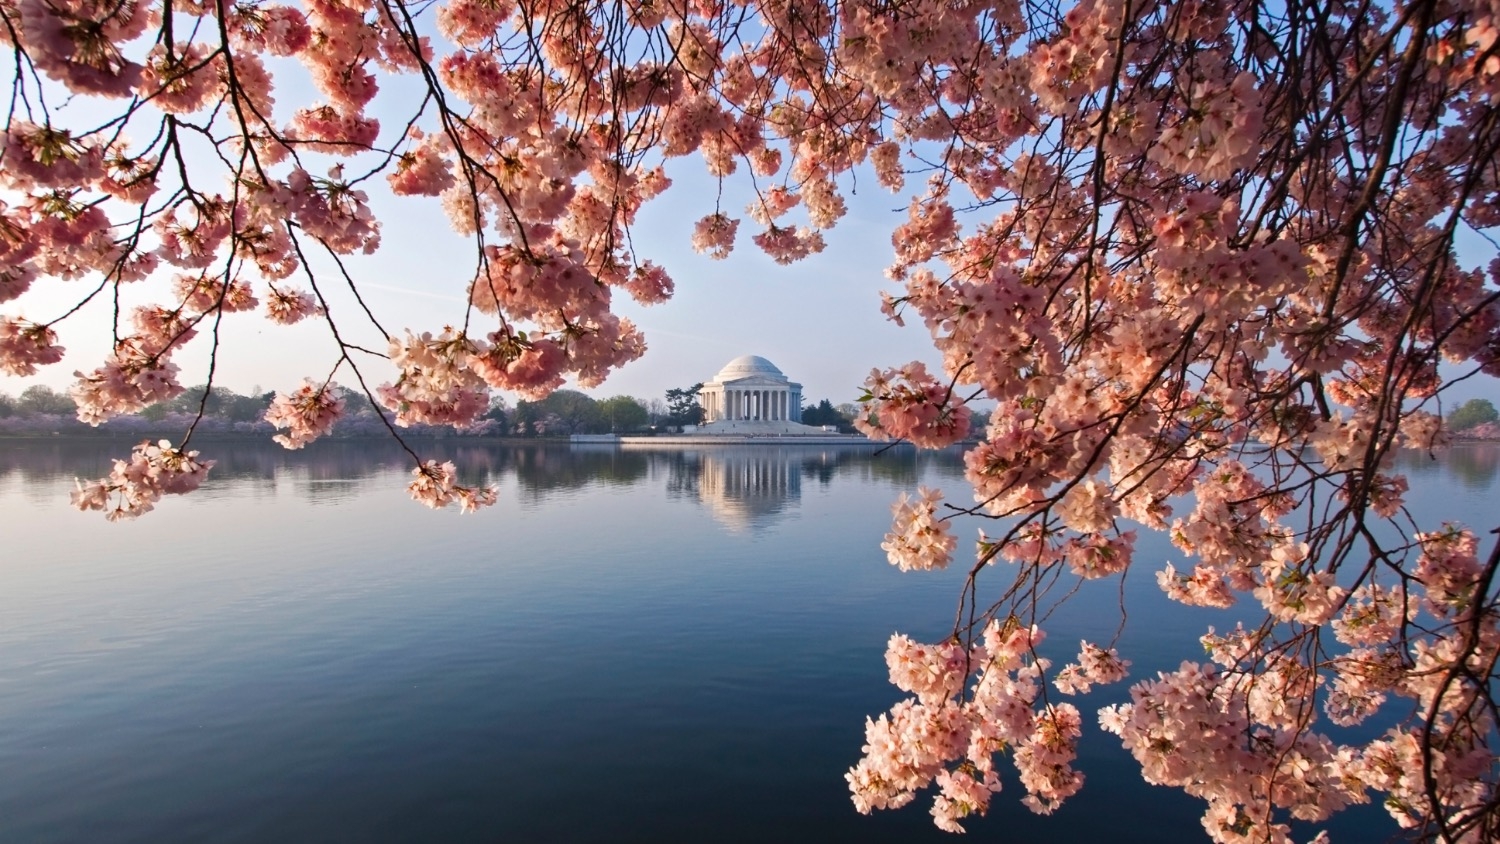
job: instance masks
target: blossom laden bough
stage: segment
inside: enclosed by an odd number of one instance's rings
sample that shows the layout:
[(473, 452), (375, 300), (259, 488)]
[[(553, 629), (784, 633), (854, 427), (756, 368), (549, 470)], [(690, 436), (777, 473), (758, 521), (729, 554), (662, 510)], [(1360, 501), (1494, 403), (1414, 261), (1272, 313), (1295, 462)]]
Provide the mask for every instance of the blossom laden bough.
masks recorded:
[(187, 494), (197, 489), (216, 461), (198, 460), (198, 451), (185, 451), (173, 447), (168, 440), (153, 443), (146, 441), (135, 447), (129, 460), (116, 460), (111, 475), (91, 482), (78, 481), (76, 490), (72, 495), (72, 504), (80, 510), (102, 510), (110, 521), (134, 518), (152, 510), (161, 496)]

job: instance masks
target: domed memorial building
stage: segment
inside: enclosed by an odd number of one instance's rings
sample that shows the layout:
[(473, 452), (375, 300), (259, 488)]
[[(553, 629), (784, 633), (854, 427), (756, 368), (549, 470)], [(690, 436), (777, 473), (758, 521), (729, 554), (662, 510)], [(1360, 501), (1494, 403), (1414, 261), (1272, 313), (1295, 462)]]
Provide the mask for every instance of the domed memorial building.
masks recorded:
[(705, 382), (699, 393), (699, 401), (705, 411), (704, 422), (733, 421), (797, 421), (800, 416), (801, 384), (793, 383), (773, 364), (765, 358), (753, 355), (744, 355), (729, 361), (711, 381)]
[(745, 354), (727, 363), (714, 378), (704, 383), (699, 393), (699, 403), (704, 409), (704, 424), (694, 433), (711, 434), (739, 433), (744, 434), (816, 435), (825, 433), (819, 429), (800, 424), (801, 384), (790, 381), (777, 367), (764, 357)]

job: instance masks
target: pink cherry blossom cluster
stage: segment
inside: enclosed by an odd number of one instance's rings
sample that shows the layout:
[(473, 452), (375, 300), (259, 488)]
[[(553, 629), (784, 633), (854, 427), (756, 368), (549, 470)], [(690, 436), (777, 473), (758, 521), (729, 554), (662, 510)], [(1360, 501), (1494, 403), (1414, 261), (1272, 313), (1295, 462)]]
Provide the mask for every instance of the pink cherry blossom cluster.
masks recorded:
[[(1318, 666), (1271, 645), (1265, 633), (1239, 627), (1227, 634), (1202, 637), (1214, 665), (1188, 664), (1131, 688), (1132, 703), (1108, 706), (1100, 711), (1100, 725), (1119, 736), (1141, 764), (1149, 782), (1181, 787), (1209, 802), (1203, 825), (1215, 842), (1290, 841), (1288, 826), (1278, 817), (1320, 822), (1349, 804), (1369, 802), (1368, 791), (1385, 792), (1384, 805), (1401, 826), (1411, 828), (1434, 822), (1424, 789), (1437, 789), (1453, 814), (1435, 821), (1450, 828), (1473, 822), (1492, 789), (1486, 773), (1495, 758), (1484, 737), (1494, 726), (1493, 716), (1482, 702), (1466, 659), (1491, 659), (1500, 647), (1500, 615), (1491, 604), (1477, 626), (1453, 625), (1415, 634), (1418, 605), (1400, 592), (1371, 585), (1360, 588), (1332, 625), (1340, 642), (1357, 647)], [(1429, 725), (1434, 741), (1421, 738), (1422, 728), (1394, 728), (1364, 745), (1339, 745), (1310, 728), (1316, 717), (1309, 707), (1327, 671), (1335, 678), (1324, 707), (1331, 721), (1342, 726), (1361, 724), (1375, 713), (1389, 692), (1415, 699), (1421, 707), (1442, 714)], [(1454, 529), (1438, 541), (1462, 550), (1473, 536)]]
[(1115, 649), (1105, 649), (1083, 640), (1076, 661), (1065, 666), (1053, 676), (1053, 685), (1064, 694), (1088, 694), (1094, 685), (1104, 685), (1120, 681), (1126, 676), (1131, 661), (1121, 659)]
[(79, 480), (72, 496), (72, 504), (80, 510), (102, 510), (110, 521), (136, 517), (152, 510), (163, 494), (187, 494), (198, 488), (214, 464), (213, 460), (198, 460), (198, 451), (185, 451), (173, 448), (168, 440), (162, 440), (154, 444), (148, 441), (135, 447), (129, 460), (117, 460), (109, 477), (87, 482)]
[(440, 509), (456, 502), (463, 513), (470, 513), (481, 507), (490, 506), (496, 503), (498, 491), (495, 487), (469, 487), (456, 484), (457, 470), (451, 461), (440, 464), (430, 459), (413, 470), (414, 479), (408, 486), (408, 492), (414, 500), (434, 509)]
[(285, 325), (295, 324), (305, 318), (320, 315), (323, 310), (313, 295), (303, 291), (276, 288), (271, 286), (265, 305), (267, 317), (273, 322)]
[(566, 351), (559, 343), (548, 338), (531, 339), (495, 332), (490, 335), (488, 347), (475, 344), (477, 353), (469, 356), (469, 367), (493, 388), (510, 390), (528, 398), (542, 398), (563, 383), (563, 374), (566, 364)]
[(159, 349), (153, 337), (139, 336), (122, 340), (104, 365), (87, 374), (75, 370), (78, 380), (69, 391), (77, 406), (78, 419), (96, 427), (113, 415), (133, 413), (153, 404), (171, 399), (185, 391), (179, 381), (179, 367), (169, 360), (170, 349)]
[(469, 365), (469, 357), (480, 349), (462, 334), (447, 328), (436, 338), (429, 333), (416, 336), (408, 333), (405, 341), (390, 340), (390, 359), (400, 370), (400, 378), (393, 384), (383, 384), (376, 391), (383, 405), (396, 412), (396, 424), (402, 426), (417, 424), (450, 424), (460, 428), (475, 425), (489, 406), (487, 385)]
[(795, 228), (771, 224), (765, 231), (755, 235), (752, 239), (768, 255), (779, 264), (790, 264), (822, 251), (826, 245), (820, 232), (805, 227)]
[(38, 365), (46, 365), (60, 360), (64, 349), (56, 344), (57, 336), (50, 328), (18, 319), (0, 317), (0, 371), (15, 376), (26, 376), (34, 374)]
[[(1083, 776), (1073, 768), (1082, 721), (1074, 705), (1040, 703), (1041, 679), (1050, 662), (1034, 654), (1044, 635), (1038, 628), (1021, 625), (1013, 619), (990, 622), (983, 630), (982, 641), (969, 647), (955, 641), (926, 646), (899, 634), (892, 636), (886, 653), (892, 683), (917, 697), (903, 701), (877, 719), (867, 719), (864, 757), (846, 776), (859, 811), (902, 807), (913, 800), (916, 792), (934, 783), (939, 787), (931, 813), (938, 828), (962, 833), (961, 819), (986, 813), (991, 795), (1002, 788), (994, 755), (1010, 751), (1026, 795), (1022, 802), (1035, 813), (1048, 814), (1082, 786)], [(1113, 673), (1096, 660), (1100, 677)], [(965, 685), (971, 676), (975, 680), (965, 695)]]
[(925, 487), (919, 487), (915, 499), (903, 494), (894, 506), (894, 518), (892, 527), (881, 546), (886, 552), (890, 563), (903, 571), (916, 570), (941, 569), (947, 566), (956, 544), (949, 522), (937, 516), (936, 507), (943, 497), (941, 491)]
[(720, 213), (716, 213), (702, 218), (695, 225), (692, 241), (692, 246), (696, 252), (707, 255), (716, 260), (726, 259), (732, 250), (739, 222)]
[(905, 439), (923, 447), (938, 448), (957, 442), (969, 433), (970, 412), (966, 406), (954, 400), (950, 389), (932, 378), (922, 362), (912, 362), (897, 370), (873, 370), (864, 385), (866, 397), (860, 400), (869, 406), (867, 413), (855, 420), (855, 428), (874, 439)]
[(292, 394), (278, 393), (264, 415), (265, 420), (279, 429), (287, 429), (287, 434), (277, 434), (273, 439), (288, 449), (299, 449), (330, 431), (344, 411), (344, 400), (336, 394), (336, 384), (330, 381), (321, 385), (308, 380)]

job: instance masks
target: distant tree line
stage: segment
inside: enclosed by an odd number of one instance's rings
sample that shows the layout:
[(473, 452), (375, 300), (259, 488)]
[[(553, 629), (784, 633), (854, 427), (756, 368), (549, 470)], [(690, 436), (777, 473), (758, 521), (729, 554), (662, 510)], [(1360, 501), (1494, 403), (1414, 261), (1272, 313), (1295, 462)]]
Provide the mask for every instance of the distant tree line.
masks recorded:
[(841, 432), (850, 433), (854, 432), (853, 421), (858, 411), (854, 404), (848, 403), (835, 407), (830, 400), (825, 398), (814, 405), (810, 405), (801, 409), (800, 420), (802, 424), (813, 426), (834, 426)]
[[(418, 434), (454, 433), (467, 436), (550, 437), (578, 434), (641, 434), (703, 423), (703, 409), (697, 399), (702, 383), (666, 390), (665, 399), (645, 400), (624, 394), (598, 400), (577, 390), (559, 389), (542, 401), (520, 401), (513, 405), (498, 397), (479, 426), (459, 432), (447, 427), (408, 429)], [(199, 384), (170, 401), (150, 406), (132, 417), (119, 417), (101, 431), (168, 432), (185, 429), (202, 412), (198, 430), (207, 433), (273, 433), (273, 429), (263, 418), (275, 394), (270, 392), (242, 395), (218, 385), (208, 389)], [(0, 435), (92, 432), (92, 428), (77, 421), (75, 403), (69, 395), (38, 384), (13, 397), (0, 392)], [(363, 393), (339, 387), (346, 411), (333, 433), (337, 436), (360, 436), (384, 433), (390, 412), (375, 408)], [(841, 432), (851, 433), (858, 408), (854, 403), (835, 405), (827, 398), (801, 409), (801, 423), (813, 426), (833, 426)], [(1454, 414), (1454, 420), (1466, 412), (1467, 405)]]
[[(498, 398), (479, 425), (459, 432), (447, 427), (418, 426), (407, 430), (418, 435), (453, 434), (472, 436), (538, 437), (606, 433), (644, 433), (666, 425), (672, 427), (700, 422), (680, 401), (672, 405), (660, 399), (644, 400), (624, 394), (600, 400), (575, 390), (562, 389), (540, 401), (521, 401), (512, 406)], [(171, 400), (153, 405), (132, 416), (117, 417), (98, 433), (165, 433), (184, 430), (202, 413), (196, 430), (205, 433), (271, 434), (275, 430), (263, 418), (274, 397), (273, 391), (243, 395), (218, 385), (208, 389), (200, 384)], [(75, 401), (66, 393), (36, 384), (15, 397), (0, 392), (0, 435), (77, 434), (96, 430), (77, 420)], [(375, 407), (363, 393), (338, 387), (345, 404), (344, 414), (332, 433), (336, 436), (359, 436), (384, 433), (393, 414)], [(687, 390), (671, 390), (667, 395), (682, 394)]]

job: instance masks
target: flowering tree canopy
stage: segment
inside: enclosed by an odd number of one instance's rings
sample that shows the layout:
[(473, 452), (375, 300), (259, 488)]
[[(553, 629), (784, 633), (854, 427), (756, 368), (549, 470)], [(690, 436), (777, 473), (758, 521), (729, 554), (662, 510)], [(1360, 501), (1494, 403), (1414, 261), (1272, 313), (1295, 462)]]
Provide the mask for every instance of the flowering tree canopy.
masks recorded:
[[(1290, 819), (1321, 821), (1348, 804), (1380, 799), (1399, 824), (1446, 841), (1500, 838), (1495, 686), (1500, 634), (1495, 578), (1500, 557), (1461, 525), (1415, 525), (1402, 504), (1407, 481), (1386, 469), (1392, 449), (1440, 446), (1444, 386), (1478, 372), (1500, 376), (1500, 262), (1492, 235), (1500, 219), (1500, 5), (1488, 0), (1357, 2), (906, 0), (301, 0), (300, 5), (210, 0), (0, 0), (0, 20), (14, 56), (0, 161), (0, 303), (40, 286), (79, 283), (79, 304), (140, 284), (157, 304), (114, 310), (113, 353), (72, 387), (80, 418), (95, 424), (180, 394), (174, 353), (237, 312), (259, 310), (275, 324), (322, 318), (340, 350), (320, 376), (282, 392), (267, 414), (289, 448), (312, 441), (341, 415), (334, 375), (394, 411), (394, 425), (476, 423), (495, 389), (535, 398), (570, 380), (589, 387), (645, 351), (642, 335), (611, 308), (618, 292), (648, 304), (670, 297), (673, 282), (629, 238), (638, 209), (670, 188), (662, 161), (696, 154), (712, 176), (752, 185), (753, 244), (783, 264), (820, 252), (859, 171), (911, 200), (894, 234), (888, 316), (923, 320), (943, 361), (941, 374), (917, 364), (872, 373), (864, 431), (936, 448), (979, 435), (965, 457), (975, 502), (955, 507), (928, 490), (899, 503), (886, 551), (903, 569), (945, 567), (955, 551), (954, 515), (995, 518), (974, 559), (952, 638), (928, 646), (897, 635), (888, 650), (892, 681), (915, 696), (869, 724), (866, 754), (848, 777), (858, 809), (900, 806), (935, 784), (934, 820), (946, 830), (985, 808), (1002, 783), (995, 755), (1010, 755), (1031, 809), (1048, 813), (1083, 784), (1072, 764), (1083, 715), (1064, 696), (1125, 677), (1128, 663), (1106, 644), (1085, 643), (1076, 660), (1056, 670), (1038, 655), (1040, 596), (1055, 579), (1122, 578), (1138, 528), (1167, 531), (1193, 567), (1154, 573), (1170, 598), (1192, 606), (1258, 605), (1264, 622), (1203, 639), (1211, 658), (1141, 682), (1099, 718), (1139, 760), (1145, 777), (1205, 799), (1204, 827), (1215, 841), (1287, 841)], [(368, 308), (332, 315), (328, 286), (361, 287), (339, 259), (379, 248), (381, 226), (364, 187), (378, 178), (397, 196), (439, 197), (452, 226), (474, 243), (460, 327), (388, 326)], [(145, 444), (74, 500), (120, 518), (196, 486), (212, 464), (188, 449)], [(21, 376), (58, 361), (74, 308), (43, 322), (0, 316), (0, 370)], [(416, 456), (411, 495), (433, 506), (481, 507), (495, 496)], [(714, 204), (694, 227), (693, 246), (716, 258), (735, 248), (742, 212)], [(1388, 719), (1378, 739), (1340, 745), (1322, 728)], [(368, 349), (350, 340), (349, 319), (374, 324), (389, 347)], [(970, 432), (968, 403), (998, 403), (986, 430)], [(374, 362), (396, 369), (391, 383), (367, 383)], [(399, 76), (420, 95), (381, 94)]]

